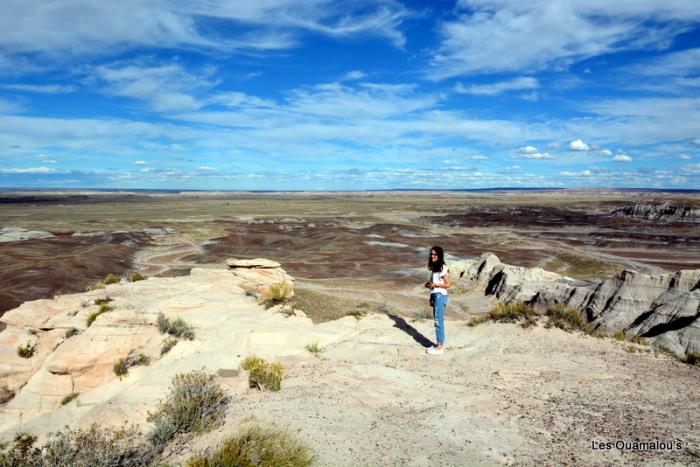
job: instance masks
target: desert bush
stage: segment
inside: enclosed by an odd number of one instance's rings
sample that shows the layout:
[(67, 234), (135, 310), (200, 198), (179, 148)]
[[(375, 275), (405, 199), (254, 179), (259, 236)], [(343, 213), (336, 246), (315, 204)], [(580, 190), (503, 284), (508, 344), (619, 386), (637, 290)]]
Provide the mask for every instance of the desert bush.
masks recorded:
[(78, 397), (79, 394), (75, 392), (71, 392), (71, 393), (67, 395), (62, 399), (61, 404), (61, 405), (65, 405), (69, 403)]
[(79, 330), (73, 326), (65, 331), (64, 337), (67, 339), (79, 334)]
[(177, 339), (173, 337), (167, 337), (163, 342), (161, 348), (160, 355), (162, 356), (166, 354), (178, 343), (178, 339)]
[(475, 327), (485, 322), (489, 321), (489, 317), (487, 316), (479, 316), (475, 317), (472, 317), (468, 323), (466, 324), (470, 327)]
[(106, 285), (108, 285), (118, 283), (120, 282), (120, 278), (112, 273), (109, 273), (102, 282)]
[(265, 298), (261, 303), (267, 308), (271, 307), (278, 304), (287, 302), (292, 296), (293, 290), (289, 285), (285, 283), (279, 284), (273, 284), (269, 286), (267, 294)]
[(129, 352), (126, 358), (122, 358), (117, 360), (113, 367), (114, 372), (120, 379), (128, 374), (129, 368), (140, 365), (146, 365), (150, 364), (150, 358), (142, 353), (137, 353), (133, 350)]
[(193, 372), (177, 374), (172, 381), (169, 395), (160, 404), (155, 413), (149, 413), (148, 420), (155, 425), (147, 437), (154, 446), (162, 446), (176, 435), (183, 433), (209, 431), (222, 423), (230, 399), (216, 381), (214, 375), (208, 374), (202, 371), (193, 371)]
[(549, 318), (549, 322), (556, 327), (570, 332), (573, 331), (580, 331), (586, 334), (593, 334), (593, 329), (575, 308), (568, 308), (562, 305), (555, 305), (548, 308), (545, 315)]
[(95, 466), (106, 467), (116, 466), (135, 467), (151, 464), (157, 452), (144, 439), (137, 427), (103, 428), (94, 424), (86, 429), (78, 429), (74, 430), (68, 427), (61, 431), (52, 434), (43, 448), (44, 458), (44, 466)]
[(318, 355), (324, 351), (324, 349), (320, 346), (319, 346), (318, 342), (314, 342), (306, 345), (305, 349), (316, 356), (320, 356)]
[(157, 317), (157, 325), (160, 332), (169, 334), (175, 337), (193, 340), (195, 336), (192, 326), (179, 317), (172, 321), (170, 321), (161, 311)]
[(613, 334), (613, 336), (616, 340), (625, 342), (626, 338), (624, 331), (618, 331)]
[(10, 389), (9, 388), (6, 383), (3, 383), (0, 387), (0, 405), (3, 405), (13, 399), (15, 395), (15, 392)]
[(17, 347), (16, 352), (17, 350), (17, 355), (23, 358), (27, 359), (33, 357), (35, 353), (36, 349), (36, 343), (26, 343), (25, 345), (21, 345)]
[(37, 437), (28, 433), (22, 432), (16, 434), (12, 444), (9, 448), (2, 444), (0, 452), (0, 466), (5, 467), (42, 467), (43, 463), (41, 449), (33, 445), (37, 442)]
[(147, 278), (137, 271), (135, 272), (133, 272), (129, 278), (130, 281), (133, 282), (141, 281), (146, 279)]
[(94, 300), (94, 304), (100, 306), (105, 305), (113, 301), (113, 299), (108, 297), (102, 297)]
[(277, 391), (281, 390), (281, 384), (284, 374), (284, 370), (281, 364), (277, 363), (270, 363), (259, 357), (252, 355), (247, 357), (241, 364), (242, 369), (249, 372), (249, 383), (250, 387), (256, 387), (260, 389), (267, 389)]
[(99, 309), (96, 311), (92, 313), (87, 317), (86, 322), (87, 327), (89, 327), (93, 324), (97, 317), (104, 313), (105, 313), (110, 311), (114, 309), (109, 305), (105, 303), (106, 304), (101, 304)]
[(314, 456), (310, 448), (286, 431), (271, 427), (264, 427), (254, 424), (243, 427), (238, 433), (224, 439), (220, 446), (209, 456), (196, 456), (187, 461), (186, 467), (213, 467), (236, 466), (245, 467), (264, 466), (306, 467), (311, 465), (314, 460)]
[(516, 303), (498, 303), (489, 313), (489, 318), (494, 321), (501, 322), (513, 322), (524, 318), (529, 320), (533, 318), (535, 314), (533, 307), (523, 302), (518, 302)]

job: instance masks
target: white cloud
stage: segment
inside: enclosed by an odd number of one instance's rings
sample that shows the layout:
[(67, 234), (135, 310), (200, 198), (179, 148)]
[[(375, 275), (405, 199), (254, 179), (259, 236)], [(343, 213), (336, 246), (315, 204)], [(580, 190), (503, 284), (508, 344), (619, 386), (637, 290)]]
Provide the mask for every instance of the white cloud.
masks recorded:
[[(173, 2), (142, 0), (123, 0), (119, 2), (107, 2), (100, 0), (70, 0), (38, 3), (19, 0), (8, 0), (3, 3), (3, 13), (0, 17), (0, 51), (5, 50), (12, 54), (42, 54), (50, 57), (110, 54), (132, 47), (178, 48), (219, 51), (282, 49), (298, 45), (301, 34), (311, 32), (331, 37), (349, 38), (373, 36), (383, 38), (398, 46), (404, 46), (405, 36), (399, 29), (403, 21), (412, 14), (395, 0), (368, 1), (361, 0), (339, 4), (330, 0), (273, 0), (259, 1), (194, 0), (186, 2)], [(215, 34), (211, 27), (212, 20), (228, 25), (226, 34)]]
[(554, 157), (548, 153), (546, 152), (542, 153), (538, 152), (536, 153), (532, 153), (523, 155), (522, 158), (527, 159), (536, 159), (534, 160), (541, 159), (553, 159)]
[(366, 74), (363, 72), (358, 70), (354, 70), (346, 73), (345, 73), (341, 79), (341, 81), (351, 81), (358, 80), (362, 79), (366, 77)]
[(700, 163), (695, 163), (697, 164), (690, 164), (683, 167), (683, 172), (688, 174), (699, 175), (700, 175)]
[(537, 79), (530, 77), (520, 77), (515, 79), (488, 84), (472, 85), (465, 87), (462, 83), (458, 83), (455, 87), (455, 91), (458, 93), (478, 95), (486, 95), (491, 96), (501, 94), (508, 91), (535, 89), (539, 87), (539, 83)]
[(469, 159), (474, 160), (486, 160), (490, 159), (486, 156), (481, 154), (477, 154), (477, 155), (470, 156)]
[(608, 149), (602, 149), (599, 151), (601, 155), (606, 156), (612, 156), (613, 152)]
[(61, 94), (74, 92), (77, 88), (71, 85), (45, 85), (23, 84), (5, 84), (0, 86), (0, 88), (15, 91), (30, 92), (48, 94)]
[(534, 154), (539, 152), (537, 148), (533, 146), (527, 146), (525, 147), (521, 147), (518, 151), (518, 153), (523, 154)]
[(560, 147), (560, 143), (558, 142), (553, 142), (546, 145), (551, 149), (558, 149)]
[(116, 64), (98, 66), (94, 71), (95, 76), (107, 83), (105, 91), (118, 96), (127, 97), (147, 101), (153, 110), (162, 112), (173, 111), (192, 110), (200, 108), (202, 104), (191, 95), (201, 89), (214, 86), (216, 82), (210, 81), (207, 76), (197, 76), (187, 71), (178, 63), (172, 63), (155, 66), (149, 66), (139, 61), (129, 64), (120, 63)]
[(578, 140), (571, 141), (568, 146), (570, 150), (579, 151), (588, 151), (590, 150), (589, 145), (580, 139), (576, 139)]
[(0, 169), (0, 173), (7, 174), (45, 174), (58, 173), (60, 172), (56, 169), (45, 167), (34, 167), (30, 168), (14, 168)]
[(653, 0), (625, 0), (614, 2), (602, 0), (572, 0), (564, 2), (554, 2), (547, 0), (534, 0), (527, 2), (496, 0), (460, 0), (456, 6), (457, 19), (444, 21), (440, 26), (441, 45), (433, 57), (431, 76), (437, 80), (454, 76), (515, 70), (537, 70), (563, 66), (586, 58), (627, 49), (666, 48), (674, 37), (700, 18), (700, 10), (694, 0), (681, 0), (663, 3)]
[(628, 71), (632, 73), (655, 77), (679, 77), (697, 73), (700, 69), (700, 48), (693, 48), (669, 53), (654, 59), (646, 59), (643, 64), (635, 65), (629, 67)]
[(700, 138), (695, 138), (691, 140), (691, 144), (698, 146), (700, 146)]
[(677, 157), (680, 160), (692, 160), (692, 157), (686, 154), (682, 154)]
[(613, 160), (615, 161), (624, 162), (628, 162), (632, 161), (632, 158), (624, 154), (618, 154), (614, 156)]
[(139, 161), (135, 161), (134, 164), (139, 165), (146, 165), (146, 161), (142, 160), (137, 160)]

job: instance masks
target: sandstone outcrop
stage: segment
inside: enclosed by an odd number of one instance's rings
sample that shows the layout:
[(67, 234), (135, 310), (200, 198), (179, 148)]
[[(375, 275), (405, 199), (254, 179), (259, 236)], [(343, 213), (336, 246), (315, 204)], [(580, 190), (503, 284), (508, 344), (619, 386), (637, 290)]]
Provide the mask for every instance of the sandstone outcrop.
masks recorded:
[(657, 275), (649, 275), (627, 270), (610, 279), (598, 282), (580, 281), (537, 268), (526, 268), (503, 264), (494, 254), (486, 253), (478, 261), (465, 261), (450, 266), (461, 275), (480, 283), (486, 295), (493, 295), (506, 303), (521, 301), (543, 308), (553, 304), (560, 304), (576, 309), (597, 329), (604, 332), (624, 331), (627, 336), (642, 336), (677, 353), (700, 352), (700, 270), (681, 270), (676, 272)]
[[(236, 323), (231, 323), (228, 329), (223, 323), (241, 311), (260, 312), (261, 305), (245, 291), (253, 286), (264, 295), (271, 285), (282, 283), (292, 288), (293, 280), (276, 263), (269, 262), (246, 266), (244, 275), (239, 269), (194, 268), (189, 276), (170, 278), (150, 278), (143, 281), (108, 285), (105, 289), (28, 302), (5, 313), (0, 319), (7, 327), (0, 334), (0, 383), (17, 395), (3, 407), (0, 417), (0, 431), (35, 418), (59, 408), (64, 397), (70, 393), (91, 394), (82, 398), (82, 402), (102, 400), (123, 385), (113, 371), (113, 364), (133, 350), (145, 353), (153, 360), (158, 359), (162, 342), (167, 336), (159, 333), (156, 323), (160, 311), (170, 318), (181, 317), (195, 327), (197, 335), (205, 340), (226, 329), (228, 334), (219, 335), (220, 345), (225, 344), (225, 337), (237, 336)], [(181, 341), (171, 353), (176, 354), (196, 353), (205, 343), (198, 338), (193, 341)], [(88, 326), (88, 317), (100, 309), (95, 300), (109, 297), (109, 310), (100, 314)], [(21, 346), (35, 348), (30, 358), (21, 357), (16, 349)], [(244, 341), (259, 339), (266, 332), (261, 330), (259, 335), (251, 334)], [(148, 369), (138, 368), (134, 372), (148, 373)], [(241, 351), (234, 347), (228, 353)], [(275, 349), (275, 342), (267, 345)]]
[(230, 258), (225, 261), (234, 275), (244, 280), (241, 286), (247, 294), (253, 295), (262, 301), (273, 298), (275, 294), (282, 296), (286, 299), (293, 297), (294, 278), (288, 275), (281, 267), (280, 263), (270, 260), (261, 258), (251, 259), (241, 259)]
[(640, 203), (613, 210), (610, 214), (617, 215), (621, 215), (634, 218), (653, 221), (676, 222), (689, 222), (691, 223), (700, 222), (700, 209), (687, 206), (681, 206), (667, 201), (662, 203), (654, 202)]

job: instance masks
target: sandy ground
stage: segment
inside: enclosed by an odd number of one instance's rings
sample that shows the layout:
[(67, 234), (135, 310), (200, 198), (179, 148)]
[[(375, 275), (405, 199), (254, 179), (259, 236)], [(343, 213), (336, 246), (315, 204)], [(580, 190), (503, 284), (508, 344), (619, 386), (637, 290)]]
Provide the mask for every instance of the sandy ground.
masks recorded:
[[(423, 347), (433, 335), (431, 321), (407, 322), (397, 317), (387, 330), (387, 316), (371, 315), (362, 319), (362, 333), (328, 346), (318, 359), (310, 354), (282, 359), (287, 371), (282, 391), (276, 393), (246, 388), (244, 374), (222, 379), (236, 393), (226, 426), (194, 442), (172, 459), (185, 459), (251, 418), (291, 430), (317, 452), (319, 465), (570, 465), (696, 465), (700, 460), (700, 401), (697, 397), (700, 370), (640, 346), (584, 336), (541, 327), (525, 330), (514, 324), (485, 324), (471, 329), (462, 321), (447, 322), (448, 352), (438, 357), (426, 355)], [(594, 444), (634, 441), (680, 443), (680, 449), (657, 451), (594, 450)], [(641, 349), (641, 353), (628, 353), (630, 347)]]

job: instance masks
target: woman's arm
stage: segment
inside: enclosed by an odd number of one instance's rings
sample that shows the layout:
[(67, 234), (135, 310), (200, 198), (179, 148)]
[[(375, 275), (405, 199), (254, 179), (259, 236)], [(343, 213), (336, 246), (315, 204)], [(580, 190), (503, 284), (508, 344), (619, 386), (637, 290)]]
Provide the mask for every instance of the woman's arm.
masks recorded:
[(446, 274), (442, 276), (443, 283), (439, 284), (434, 284), (432, 285), (436, 288), (442, 288), (447, 289), (451, 287), (450, 279), (448, 274)]

